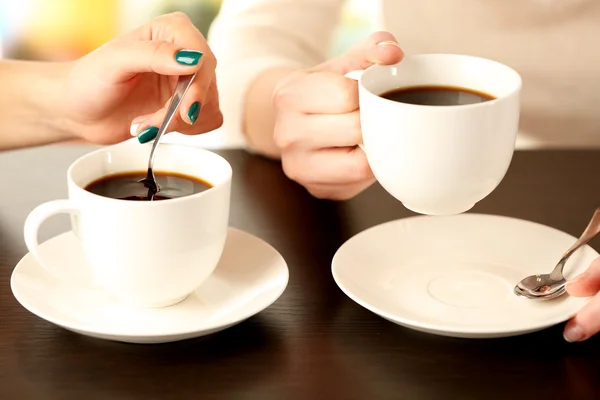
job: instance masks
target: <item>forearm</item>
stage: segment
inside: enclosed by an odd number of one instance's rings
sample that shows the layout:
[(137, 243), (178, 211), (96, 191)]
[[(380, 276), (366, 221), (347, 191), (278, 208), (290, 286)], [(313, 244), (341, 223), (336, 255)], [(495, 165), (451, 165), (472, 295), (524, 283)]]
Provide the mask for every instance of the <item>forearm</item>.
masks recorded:
[(60, 97), (64, 90), (61, 83), (66, 70), (66, 64), (58, 63), (37, 62), (2, 60), (0, 64), (0, 151), (10, 149), (42, 145), (75, 138), (74, 134), (69, 131), (66, 120), (61, 117), (59, 112), (61, 101)]
[(275, 122), (275, 116), (273, 108), (272, 99), (273, 91), (281, 81), (291, 73), (295, 69), (282, 67), (267, 70), (260, 74), (249, 87), (246, 96), (244, 103), (243, 118), (243, 129), (249, 149), (255, 152), (268, 157), (278, 159), (280, 155), (280, 151), (275, 144), (273, 138), (273, 134)]

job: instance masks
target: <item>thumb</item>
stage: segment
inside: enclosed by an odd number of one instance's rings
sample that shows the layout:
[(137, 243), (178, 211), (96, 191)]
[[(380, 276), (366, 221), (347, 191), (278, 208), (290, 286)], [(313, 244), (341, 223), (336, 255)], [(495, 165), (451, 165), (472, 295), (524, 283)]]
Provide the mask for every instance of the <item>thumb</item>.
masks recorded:
[(394, 36), (391, 33), (382, 31), (371, 34), (365, 39), (355, 44), (342, 55), (338, 57), (328, 61), (315, 69), (320, 70), (328, 70), (343, 75), (354, 70), (362, 70), (367, 68), (374, 64), (389, 65), (397, 63), (401, 61), (404, 55)]
[(569, 320), (564, 329), (564, 336), (567, 341), (572, 342), (578, 342), (588, 338), (600, 331), (600, 296), (596, 295), (600, 288), (600, 257), (593, 261), (589, 268), (583, 273), (567, 283), (566, 289), (570, 295), (578, 297), (588, 297), (595, 296), (578, 312), (576, 316)]
[(168, 41), (152, 40), (142, 41), (121, 39), (113, 41), (97, 50), (99, 57), (95, 57), (93, 67), (99, 69), (99, 73), (107, 77), (110, 82), (115, 83), (124, 82), (141, 73), (153, 72), (162, 75), (188, 75), (196, 72), (201, 68), (203, 52), (193, 49), (183, 49)]
[(596, 294), (600, 289), (600, 257), (595, 259), (585, 272), (576, 277), (567, 283), (566, 288), (569, 294), (576, 297), (588, 297)]

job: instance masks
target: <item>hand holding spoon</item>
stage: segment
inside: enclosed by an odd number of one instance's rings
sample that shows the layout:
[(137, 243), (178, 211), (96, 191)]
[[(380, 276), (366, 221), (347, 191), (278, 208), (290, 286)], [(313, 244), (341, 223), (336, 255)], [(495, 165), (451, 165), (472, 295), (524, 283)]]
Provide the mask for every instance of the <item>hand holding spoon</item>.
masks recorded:
[(153, 144), (150, 154), (148, 165), (147, 177), (139, 181), (148, 188), (148, 199), (152, 200), (156, 194), (161, 190), (156, 180), (153, 170), (153, 166), (156, 148), (157, 148), (162, 137), (166, 131), (196, 75), (196, 72), (192, 75), (179, 76), (174, 94), (167, 110), (164, 118)]
[(534, 275), (526, 277), (515, 286), (514, 293), (519, 296), (531, 299), (539, 299), (546, 300), (555, 298), (565, 293), (567, 282), (563, 274), (564, 267), (567, 261), (574, 252), (586, 244), (600, 232), (600, 208), (596, 208), (593, 216), (588, 225), (578, 240), (568, 249), (555, 267), (552, 272), (548, 274)]

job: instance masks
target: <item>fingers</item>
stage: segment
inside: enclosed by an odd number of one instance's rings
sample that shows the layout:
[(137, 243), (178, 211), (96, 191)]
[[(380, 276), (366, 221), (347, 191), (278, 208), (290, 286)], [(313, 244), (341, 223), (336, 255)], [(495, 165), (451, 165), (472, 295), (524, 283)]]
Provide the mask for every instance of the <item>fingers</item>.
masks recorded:
[(305, 114), (293, 112), (284, 113), (277, 117), (274, 134), (275, 143), (281, 150), (281, 159), (284, 172), (291, 179), (301, 184), (315, 197), (334, 200), (345, 200), (355, 196), (373, 183), (375, 179), (369, 165), (365, 154), (356, 144), (362, 143), (359, 110), (344, 114)]
[(276, 123), (274, 139), (277, 146), (283, 150), (290, 150), (294, 148), (301, 149), (319, 149), (331, 147), (354, 147), (362, 142), (359, 110), (356, 110), (349, 113), (343, 114), (309, 114), (289, 113), (286, 117), (278, 119)]
[(593, 295), (600, 291), (600, 258), (596, 258), (585, 272), (568, 282), (566, 288), (568, 293), (573, 296), (580, 297), (588, 297)]
[(404, 54), (398, 43), (394, 40), (387, 41), (383, 41), (376, 43), (376, 45), (369, 47), (366, 51), (366, 61), (360, 69), (364, 69), (373, 64), (386, 65), (390, 65), (395, 64), (401, 61), (404, 55)]
[(281, 151), (281, 159), (284, 172), (291, 179), (301, 184), (315, 197), (339, 200), (351, 198), (372, 184), (375, 180), (365, 154), (357, 145), (362, 142), (360, 123), (357, 82), (342, 76), (348, 72), (366, 68), (374, 64), (391, 64), (399, 62), (404, 55), (392, 34), (385, 32), (377, 32), (351, 48), (348, 52), (313, 69), (292, 74), (274, 90), (273, 103), (276, 116), (275, 120), (274, 141)]
[(137, 136), (139, 132), (151, 125), (150, 121), (149, 121), (153, 114), (147, 114), (134, 118), (134, 119), (131, 124), (130, 129), (130, 135), (133, 136)]
[(565, 325), (564, 335), (565, 339), (570, 342), (577, 342), (585, 340), (589, 338), (600, 331), (600, 295), (596, 295), (585, 305), (580, 312)]
[(388, 65), (397, 63), (401, 61), (404, 55), (394, 36), (388, 32), (375, 32), (362, 41), (354, 45), (345, 53), (339, 57), (329, 61), (321, 65), (316, 69), (325, 70), (329, 70), (338, 74), (343, 75), (351, 71), (365, 69), (374, 64)]
[(358, 98), (357, 83), (340, 75), (326, 71), (310, 73), (304, 72), (297, 73), (274, 91), (273, 102), (276, 112), (293, 110), (304, 113), (331, 114), (339, 114), (351, 112), (359, 108)]
[(565, 327), (564, 336), (567, 341), (574, 342), (585, 340), (600, 331), (600, 296), (598, 293), (600, 290), (600, 258), (596, 258), (586, 271), (568, 282), (566, 288), (568, 293), (573, 296), (580, 297), (589, 297), (595, 295), (577, 315), (569, 321)]
[[(185, 134), (199, 134), (208, 132), (219, 128), (223, 123), (223, 117), (219, 105), (216, 83), (213, 81), (208, 90), (207, 103), (203, 106), (198, 108), (197, 117), (192, 124), (189, 115), (194, 113), (194, 103), (198, 102), (197, 97), (194, 93), (190, 93), (191, 87), (179, 108), (180, 109), (167, 128), (167, 133), (175, 131)], [(171, 100), (170, 98), (163, 108), (152, 114), (145, 115), (135, 118), (132, 122), (130, 132), (132, 136), (137, 136), (139, 143), (147, 143), (155, 138), (162, 123), (169, 104)]]
[[(151, 72), (161, 75), (175, 76), (197, 74), (180, 106), (178, 115), (169, 126), (169, 131), (176, 130), (183, 133), (201, 133), (214, 129), (222, 124), (222, 116), (219, 109), (215, 78), (216, 60), (204, 37), (184, 13), (178, 12), (161, 16), (135, 30), (112, 43), (106, 57), (104, 72), (113, 83), (126, 82), (141, 73)], [(165, 108), (158, 110), (150, 119), (144, 117), (146, 128), (140, 125), (131, 128), (132, 132), (140, 132), (147, 128), (160, 126), (165, 112)], [(200, 122), (198, 121), (200, 113), (208, 116)], [(134, 121), (138, 124), (142, 118), (138, 117)], [(143, 135), (145, 139), (153, 135)], [(151, 129), (152, 134), (157, 129)]]
[(320, 199), (336, 200), (341, 201), (351, 199), (366, 189), (374, 183), (375, 179), (374, 178), (351, 184), (311, 184), (306, 187), (307, 191), (313, 196)]
[(282, 166), (285, 173), (289, 178), (298, 182), (308, 188), (317, 185), (350, 185), (369, 184), (374, 181), (373, 173), (370, 168), (365, 155), (361, 148), (356, 147), (354, 148), (332, 148), (306, 152), (294, 152), (282, 157)]
[(198, 118), (203, 104), (206, 99), (208, 89), (198, 85), (194, 85), (195, 79), (194, 80), (187, 91), (187, 92), (182, 100), (176, 115), (175, 114), (174, 119), (180, 119), (184, 122), (190, 125), (194, 124)]
[[(186, 48), (168, 41), (160, 40), (134, 40), (122, 38), (110, 42), (89, 55), (100, 53), (98, 57), (94, 57), (94, 63), (90, 64), (96, 75), (101, 77), (105, 81), (112, 84), (126, 83), (140, 73), (153, 73), (170, 76), (189, 75), (199, 71), (204, 63), (205, 55), (202, 50), (191, 48)], [(209, 61), (207, 68), (212, 68), (214, 63)], [(201, 48), (206, 46), (195, 44), (196, 47)]]
[[(190, 122), (200, 111), (203, 105), (207, 103), (208, 90), (215, 78), (215, 71), (217, 63), (216, 58), (209, 47), (206, 40), (200, 31), (194, 25), (186, 14), (180, 12), (176, 12), (156, 18), (152, 21), (149, 26), (151, 37), (157, 39), (170, 41), (185, 49), (198, 49), (203, 53), (202, 60), (202, 67), (198, 69), (197, 75), (188, 92), (191, 96), (186, 96), (182, 105), (182, 118)], [(142, 32), (141, 34), (148, 34), (148, 32)], [(191, 59), (193, 62), (193, 55), (190, 55)]]
[(340, 57), (329, 61), (311, 70), (298, 72), (292, 75), (281, 85), (275, 89), (273, 98), (274, 106), (281, 109), (293, 109), (306, 113), (346, 113), (358, 109), (358, 98), (357, 83), (353, 80), (345, 78), (344, 74), (353, 70), (364, 69), (374, 64), (391, 64), (399, 62), (404, 55), (392, 34), (385, 32), (377, 32), (353, 47), (346, 53)]
[[(206, 90), (202, 85), (194, 85), (193, 82), (183, 100), (179, 110), (181, 120), (190, 125), (195, 124), (201, 113), (206, 116), (215, 112), (211, 108), (219, 108), (218, 90), (217, 88), (216, 77), (213, 76), (213, 78)], [(188, 133), (188, 129), (184, 129), (184, 133)]]
[(354, 196), (372, 184), (375, 180), (364, 153), (357, 145), (362, 142), (360, 123), (357, 83), (332, 71), (320, 70), (298, 72), (290, 76), (274, 91), (273, 102), (275, 113), (274, 141), (281, 151), (281, 158), (283, 170), (289, 178), (301, 184), (315, 197), (336, 200), (344, 200)]

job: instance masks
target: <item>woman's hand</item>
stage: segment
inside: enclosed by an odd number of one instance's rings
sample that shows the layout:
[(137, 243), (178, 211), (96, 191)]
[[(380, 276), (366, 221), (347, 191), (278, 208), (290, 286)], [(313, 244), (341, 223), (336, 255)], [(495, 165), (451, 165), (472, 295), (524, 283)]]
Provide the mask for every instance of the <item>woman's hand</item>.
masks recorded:
[(573, 342), (577, 342), (586, 340), (600, 331), (600, 258), (597, 258), (585, 272), (568, 282), (566, 287), (568, 294), (577, 297), (588, 297), (593, 296), (592, 298), (577, 315), (570, 320), (565, 327), (564, 335), (566, 340)]
[(385, 31), (373, 34), (340, 57), (329, 61), (313, 69), (293, 73), (278, 86), (274, 93), (275, 124), (274, 133), (274, 142), (280, 149), (283, 169), (287, 176), (301, 184), (315, 197), (340, 200), (352, 197), (371, 185), (375, 180), (364, 153), (358, 144), (362, 143), (359, 111), (357, 82), (343, 76), (348, 72), (359, 69), (364, 69), (375, 63), (384, 64), (394, 64), (401, 60), (403, 53), (392, 35)]
[(198, 73), (180, 107), (179, 113), (170, 124), (169, 130), (189, 134), (205, 133), (221, 126), (223, 117), (220, 110), (215, 76), (216, 60), (203, 36), (184, 13), (174, 13), (159, 17), (133, 31), (113, 40), (71, 64), (64, 77), (64, 94), (56, 112), (62, 118), (67, 129), (77, 136), (98, 144), (111, 144), (125, 140), (130, 134), (137, 135), (140, 142), (148, 142), (155, 137), (175, 87), (179, 75)]

